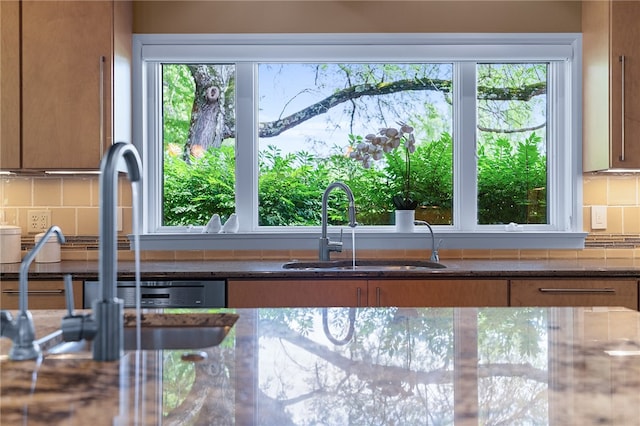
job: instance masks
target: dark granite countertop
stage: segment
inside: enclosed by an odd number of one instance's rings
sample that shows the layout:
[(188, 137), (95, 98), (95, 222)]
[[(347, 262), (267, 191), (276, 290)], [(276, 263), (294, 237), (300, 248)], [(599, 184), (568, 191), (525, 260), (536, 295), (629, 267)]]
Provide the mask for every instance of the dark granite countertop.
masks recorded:
[[(442, 279), (447, 278), (466, 278), (489, 277), (494, 278), (529, 277), (534, 278), (595, 277), (640, 277), (640, 259), (619, 259), (601, 260), (595, 259), (573, 260), (469, 260), (445, 259), (440, 262), (445, 265), (445, 269), (390, 269), (370, 267), (364, 268), (332, 270), (305, 270), (283, 269), (284, 260), (201, 261), (141, 261), (141, 272), (143, 279), (168, 279), (265, 278), (290, 279), (321, 278), (345, 279), (362, 278), (397, 278), (401, 277)], [(98, 261), (63, 261), (59, 263), (32, 263), (29, 274), (29, 279), (60, 279), (64, 274), (71, 273), (75, 279), (95, 279), (98, 274)], [(0, 280), (14, 280), (19, 278), (19, 264), (0, 264)], [(135, 275), (134, 261), (119, 262), (118, 273), (120, 279), (133, 279)]]
[[(374, 424), (489, 424), (638, 425), (637, 407), (640, 403), (640, 313), (619, 308), (361, 308), (357, 309), (333, 308), (326, 310), (327, 331), (323, 331), (323, 308), (308, 309), (262, 309), (222, 310), (239, 314), (238, 321), (221, 345), (203, 349), (200, 357), (185, 356), (185, 351), (130, 351), (116, 362), (96, 362), (87, 357), (45, 356), (42, 361), (9, 362), (0, 348), (0, 409), (2, 424), (131, 425), (235, 424), (239, 425)], [(64, 315), (63, 311), (34, 311), (37, 330)]]

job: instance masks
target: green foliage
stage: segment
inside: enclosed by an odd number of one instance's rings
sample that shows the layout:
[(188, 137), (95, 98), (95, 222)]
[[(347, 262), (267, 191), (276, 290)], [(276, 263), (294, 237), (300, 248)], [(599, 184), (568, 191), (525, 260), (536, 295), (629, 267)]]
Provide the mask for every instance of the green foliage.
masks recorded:
[[(318, 226), (321, 222), (321, 201), (323, 192), (332, 181), (340, 180), (347, 184), (355, 194), (358, 213), (357, 220), (362, 225), (389, 225), (393, 207), (390, 197), (402, 189), (405, 160), (401, 152), (388, 153), (385, 167), (365, 169), (357, 162), (342, 154), (334, 154), (327, 158), (319, 158), (305, 152), (284, 154), (272, 146), (260, 153), (259, 208), (259, 224), (265, 226)], [(503, 138), (485, 138), (478, 148), (478, 212), (480, 224), (519, 223), (546, 223), (546, 158), (537, 148), (541, 138), (534, 134), (515, 144)], [(204, 225), (214, 212), (220, 214), (224, 221), (235, 209), (235, 159), (233, 147), (225, 146), (218, 149), (209, 149), (202, 158), (193, 158), (190, 165), (177, 156), (165, 155), (164, 224), (168, 226), (183, 225)], [(413, 197), (425, 208), (437, 207), (446, 212), (441, 220), (432, 223), (451, 224), (451, 211), (453, 200), (452, 137), (445, 132), (439, 139), (418, 144), (412, 158)], [(344, 224), (348, 222), (346, 214), (347, 199), (341, 191), (334, 191), (329, 199), (328, 217), (331, 224)], [(351, 144), (358, 143), (358, 137), (351, 136)]]
[(523, 224), (532, 223), (547, 223), (546, 206), (546, 157), (540, 153), (537, 146), (542, 138), (533, 133), (522, 142), (514, 144), (503, 138), (488, 137), (479, 145), (478, 154), (478, 220), (480, 224), (497, 224), (514, 222)]
[(187, 139), (190, 124), (192, 104), (194, 99), (195, 85), (191, 73), (186, 65), (170, 64), (166, 64), (162, 66), (163, 78), (163, 132), (164, 148), (169, 143), (176, 143), (182, 147)]
[(315, 161), (309, 153), (301, 152), (282, 156), (281, 151), (270, 145), (267, 150), (260, 153), (259, 208), (259, 225), (271, 226), (312, 225), (320, 223), (322, 190), (330, 183), (323, 163)]
[(165, 152), (164, 176), (163, 225), (172, 226), (196, 224), (206, 224), (213, 213), (218, 213), (224, 221), (235, 211), (235, 162), (234, 147), (229, 145), (207, 151), (201, 158), (191, 158), (191, 164), (186, 163), (178, 156), (172, 156)]

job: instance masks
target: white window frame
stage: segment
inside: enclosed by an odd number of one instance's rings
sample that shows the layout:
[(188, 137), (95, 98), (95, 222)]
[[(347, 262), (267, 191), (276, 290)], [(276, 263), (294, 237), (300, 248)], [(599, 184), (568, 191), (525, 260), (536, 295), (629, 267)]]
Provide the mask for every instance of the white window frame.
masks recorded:
[[(134, 143), (140, 152), (145, 168), (142, 202), (140, 246), (146, 250), (267, 250), (318, 249), (319, 227), (258, 227), (257, 143), (254, 63), (259, 61), (334, 62), (454, 62), (455, 99), (454, 106), (454, 226), (434, 225), (435, 237), (443, 240), (442, 248), (513, 249), (583, 248), (586, 235), (582, 230), (581, 104), (582, 98), (581, 35), (572, 33), (547, 34), (331, 34), (193, 35), (153, 34), (133, 35), (133, 125)], [(204, 234), (201, 227), (161, 227), (162, 170), (160, 62), (194, 63), (208, 61), (236, 63), (237, 77), (236, 112), (236, 167), (244, 172), (236, 175), (236, 208), (241, 228), (237, 234)], [(550, 61), (549, 108), (550, 119), (548, 150), (548, 225), (521, 225), (513, 231), (502, 225), (477, 225), (477, 202), (466, 202), (477, 198), (475, 145), (476, 139), (475, 75), (468, 72), (476, 63), (488, 61), (521, 62)], [(414, 233), (399, 234), (390, 226), (360, 226), (356, 232), (356, 249), (424, 248), (426, 228), (418, 227)], [(351, 247), (351, 232), (344, 232), (345, 247)], [(343, 227), (329, 226), (329, 232), (334, 238)]]

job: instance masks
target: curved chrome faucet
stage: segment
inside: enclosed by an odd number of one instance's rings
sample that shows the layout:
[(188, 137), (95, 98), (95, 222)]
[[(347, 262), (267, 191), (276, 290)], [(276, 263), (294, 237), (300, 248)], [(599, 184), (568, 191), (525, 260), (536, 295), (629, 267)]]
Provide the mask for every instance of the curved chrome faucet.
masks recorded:
[(432, 228), (430, 224), (426, 221), (420, 220), (415, 220), (413, 224), (419, 225), (423, 225), (427, 226), (430, 232), (431, 236), (431, 252), (430, 261), (437, 263), (439, 262), (439, 247), (442, 240), (439, 241), (438, 246), (436, 246), (435, 241), (434, 233)]
[(94, 301), (93, 311), (97, 326), (97, 330), (93, 345), (93, 359), (99, 361), (111, 361), (120, 359), (123, 352), (123, 301), (117, 298), (117, 234), (116, 230), (117, 210), (117, 192), (119, 165), (124, 161), (130, 182), (142, 181), (142, 167), (139, 155), (133, 144), (119, 142), (113, 144), (101, 161), (100, 188), (100, 207), (99, 274), (101, 290), (101, 299)]
[(8, 311), (2, 311), (0, 317), (0, 335), (13, 339), (13, 344), (9, 353), (9, 358), (16, 361), (34, 359), (38, 358), (42, 352), (38, 344), (35, 340), (35, 329), (31, 313), (28, 310), (28, 269), (38, 253), (47, 242), (53, 233), (57, 234), (58, 241), (65, 244), (65, 238), (61, 230), (58, 226), (51, 226), (40, 240), (21, 262), (19, 280), (19, 312), (15, 322)]
[(353, 193), (349, 187), (342, 182), (336, 181), (338, 182), (331, 183), (326, 189), (322, 198), (322, 232), (319, 245), (319, 261), (326, 261), (330, 260), (330, 252), (334, 251), (337, 252), (342, 252), (342, 242), (330, 241), (327, 236), (328, 220), (327, 206), (329, 193), (334, 189), (338, 188), (342, 189), (347, 195), (349, 202), (348, 212), (349, 218), (349, 226), (353, 228), (357, 226), (356, 219), (355, 201)]

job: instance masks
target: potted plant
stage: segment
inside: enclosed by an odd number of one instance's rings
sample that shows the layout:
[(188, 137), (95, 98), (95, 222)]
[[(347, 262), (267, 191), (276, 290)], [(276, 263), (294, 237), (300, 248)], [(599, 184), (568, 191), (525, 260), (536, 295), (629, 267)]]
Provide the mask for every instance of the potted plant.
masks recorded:
[(409, 232), (413, 230), (416, 209), (418, 202), (412, 198), (411, 177), (411, 163), (410, 154), (415, 151), (415, 137), (413, 133), (414, 128), (400, 121), (398, 128), (389, 127), (380, 129), (377, 134), (367, 134), (363, 141), (357, 144), (349, 154), (350, 157), (362, 163), (363, 167), (370, 168), (374, 162), (383, 158), (385, 153), (389, 153), (399, 148), (403, 149), (405, 157), (405, 169), (403, 173), (402, 192), (392, 197), (392, 202), (396, 210), (396, 229), (402, 232)]

